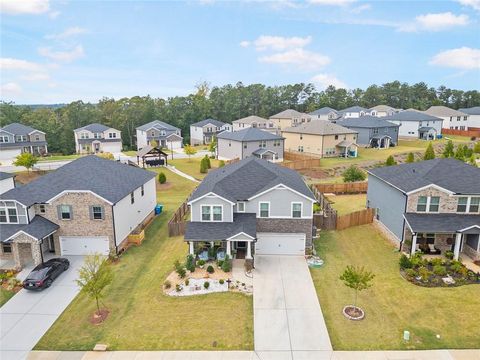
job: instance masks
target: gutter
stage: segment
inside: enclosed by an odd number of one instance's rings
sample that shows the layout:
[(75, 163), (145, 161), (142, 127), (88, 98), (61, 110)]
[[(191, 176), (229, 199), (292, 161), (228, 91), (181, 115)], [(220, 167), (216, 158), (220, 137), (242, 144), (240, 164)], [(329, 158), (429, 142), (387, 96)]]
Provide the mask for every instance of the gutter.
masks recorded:
[[(399, 246), (399, 251), (400, 253), (405, 239), (405, 227), (406, 223), (405, 214), (403, 217), (402, 234), (401, 240)], [(406, 213), (408, 198), (408, 197), (404, 192), (405, 197), (404, 214)]]
[(112, 210), (112, 216), (113, 228), (113, 232), (115, 247), (115, 254), (118, 255), (118, 247), (116, 239), (115, 222), (114, 208), (115, 204), (113, 204), (111, 208)]

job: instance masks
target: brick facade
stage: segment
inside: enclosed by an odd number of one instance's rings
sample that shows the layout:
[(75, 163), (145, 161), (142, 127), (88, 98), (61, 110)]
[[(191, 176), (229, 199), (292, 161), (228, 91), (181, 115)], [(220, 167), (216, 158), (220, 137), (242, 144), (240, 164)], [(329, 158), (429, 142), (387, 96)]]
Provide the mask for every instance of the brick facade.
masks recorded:
[(417, 213), (417, 206), (419, 196), (424, 196), (428, 197), (437, 196), (439, 197), (439, 213), (456, 213), (458, 200), (458, 197), (450, 195), (444, 192), (433, 187), (429, 187), (429, 188), (416, 192), (408, 196), (407, 205), (407, 212), (412, 213)]
[(269, 218), (265, 219), (261, 218), (257, 218), (257, 232), (289, 233), (306, 233), (306, 250), (311, 250), (313, 245), (312, 240), (313, 223), (313, 219), (275, 219)]

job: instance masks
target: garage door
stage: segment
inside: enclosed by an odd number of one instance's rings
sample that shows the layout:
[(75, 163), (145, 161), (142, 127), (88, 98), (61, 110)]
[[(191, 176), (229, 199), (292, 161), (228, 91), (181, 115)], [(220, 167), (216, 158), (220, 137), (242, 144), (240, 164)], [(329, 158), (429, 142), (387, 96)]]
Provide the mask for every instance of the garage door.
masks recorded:
[(255, 253), (258, 255), (305, 255), (305, 234), (299, 233), (292, 233), (288, 234), (282, 233), (257, 233), (257, 241), (255, 244)]
[(109, 255), (109, 242), (108, 237), (87, 237), (73, 236), (71, 237), (60, 237), (61, 255), (86, 255), (95, 253), (99, 253), (103, 255)]
[(2, 149), (0, 152), (0, 160), (12, 160), (16, 158), (17, 156), (21, 154), (21, 150), (19, 149)]

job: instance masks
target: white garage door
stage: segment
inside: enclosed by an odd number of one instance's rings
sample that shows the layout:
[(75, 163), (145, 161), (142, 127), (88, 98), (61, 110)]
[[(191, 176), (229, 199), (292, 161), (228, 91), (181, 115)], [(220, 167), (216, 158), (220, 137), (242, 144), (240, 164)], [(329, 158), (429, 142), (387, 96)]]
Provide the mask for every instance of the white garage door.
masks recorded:
[(86, 255), (95, 253), (99, 253), (103, 255), (109, 255), (109, 242), (108, 237), (89, 237), (73, 236), (71, 237), (60, 237), (61, 255)]
[(258, 255), (305, 255), (305, 234), (299, 233), (291, 233), (287, 234), (283, 233), (257, 233), (257, 241), (255, 244), (255, 253)]
[(21, 150), (19, 149), (2, 149), (0, 152), (0, 160), (12, 160), (16, 158), (17, 156), (21, 154)]
[(122, 151), (122, 147), (120, 142), (117, 142), (113, 143), (106, 143), (102, 144), (102, 149), (104, 152), (108, 152), (113, 154), (118, 153), (119, 153)]

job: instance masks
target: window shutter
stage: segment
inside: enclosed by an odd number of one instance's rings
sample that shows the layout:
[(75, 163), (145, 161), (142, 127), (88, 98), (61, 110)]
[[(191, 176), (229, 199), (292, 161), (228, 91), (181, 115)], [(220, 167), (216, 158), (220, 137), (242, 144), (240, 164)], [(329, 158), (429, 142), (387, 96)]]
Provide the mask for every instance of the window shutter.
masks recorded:
[(103, 221), (105, 218), (105, 210), (103, 206), (101, 206), (101, 217)]
[(73, 218), (73, 208), (70, 204), (69, 206), (70, 216), (70, 220), (73, 220), (74, 216)]
[(57, 205), (57, 215), (59, 220), (60, 220), (62, 219), (61, 214), (61, 205)]
[(93, 206), (89, 206), (89, 214), (90, 220), (93, 220), (94, 219), (93, 214)]

